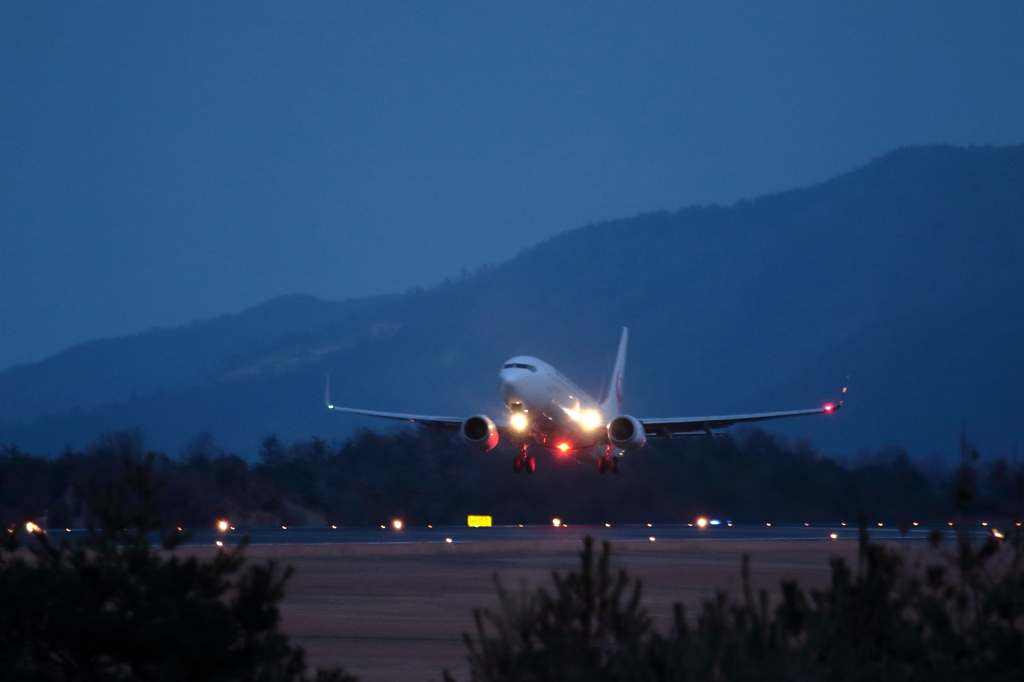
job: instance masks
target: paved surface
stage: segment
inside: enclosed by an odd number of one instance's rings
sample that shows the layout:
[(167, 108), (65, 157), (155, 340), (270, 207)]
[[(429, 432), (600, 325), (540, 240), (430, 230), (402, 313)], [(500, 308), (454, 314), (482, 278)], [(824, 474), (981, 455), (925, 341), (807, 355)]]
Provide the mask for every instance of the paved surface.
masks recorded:
[[(585, 535), (614, 542), (649, 541), (650, 536), (660, 540), (823, 540), (835, 533), (839, 539), (856, 539), (859, 529), (853, 524), (776, 524), (768, 525), (736, 524), (729, 526), (723, 521), (718, 525), (701, 528), (695, 525), (681, 524), (624, 525), (604, 526), (573, 525), (498, 526), (486, 528), (470, 528), (465, 526), (409, 527), (397, 530), (391, 527), (303, 527), (238, 529), (224, 533), (209, 529), (194, 530), (189, 544), (213, 544), (218, 540), (234, 544), (247, 532), (253, 545), (266, 544), (439, 544), (451, 539), (453, 544), (485, 542), (581, 542)], [(932, 527), (910, 527), (904, 535), (897, 526), (875, 526), (868, 529), (874, 539), (925, 542)]]
[[(460, 681), (469, 678), (461, 633), (474, 630), (472, 612), (475, 607), (496, 607), (495, 575), (508, 587), (550, 585), (552, 570), (566, 571), (578, 568), (580, 544), (577, 534), (567, 533), (548, 539), (508, 539), (453, 543), (419, 542), (284, 544), (259, 544), (247, 550), (251, 560), (275, 559), (297, 569), (282, 607), (284, 628), (295, 641), (307, 650), (311, 665), (342, 665), (367, 682), (440, 680), (442, 670), (448, 668)], [(739, 593), (742, 554), (750, 554), (754, 586), (777, 594), (781, 578), (796, 578), (805, 586), (823, 587), (829, 580), (828, 558), (835, 555), (856, 557), (856, 540), (752, 540), (658, 539), (654, 542), (640, 538), (613, 540), (613, 563), (644, 581), (644, 604), (661, 630), (668, 629), (674, 601), (682, 601), (692, 617), (702, 602), (720, 588)], [(217, 549), (207, 544), (179, 550), (206, 555)]]

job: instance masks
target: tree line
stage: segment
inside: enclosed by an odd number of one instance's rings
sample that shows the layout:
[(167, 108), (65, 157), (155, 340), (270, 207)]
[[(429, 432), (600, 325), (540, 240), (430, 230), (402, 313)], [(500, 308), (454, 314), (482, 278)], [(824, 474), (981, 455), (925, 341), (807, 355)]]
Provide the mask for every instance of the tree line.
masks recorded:
[[(539, 454), (536, 474), (512, 473), (513, 450), (502, 445), (488, 453), (473, 451), (449, 434), (424, 429), (384, 433), (364, 431), (347, 440), (330, 442), (317, 438), (286, 444), (271, 434), (262, 440), (258, 462), (249, 462), (219, 449), (209, 436), (196, 437), (175, 456), (152, 452), (153, 474), (161, 487), (160, 518), (170, 526), (209, 527), (222, 517), (241, 527), (288, 525), (375, 525), (397, 517), (412, 525), (464, 523), (468, 514), (491, 514), (496, 524), (543, 523), (556, 516), (572, 523), (681, 523), (705, 515), (746, 523), (882, 521), (891, 524), (945, 520), (954, 512), (952, 498), (965, 469), (959, 467), (931, 481), (901, 448), (889, 448), (858, 464), (843, 464), (817, 453), (809, 442), (790, 443), (756, 428), (717, 438), (687, 438), (656, 442), (624, 457), (618, 474), (599, 474), (595, 461)], [(0, 450), (0, 523), (8, 525), (39, 519), (50, 527), (83, 527), (89, 512), (87, 500), (117, 480), (127, 463), (147, 456), (141, 432), (110, 432), (82, 451), (67, 449), (58, 457), (36, 456), (9, 445)], [(996, 518), (1024, 516), (1024, 465), (1001, 457), (983, 461), (965, 440), (963, 453), (984, 501), (976, 513)]]

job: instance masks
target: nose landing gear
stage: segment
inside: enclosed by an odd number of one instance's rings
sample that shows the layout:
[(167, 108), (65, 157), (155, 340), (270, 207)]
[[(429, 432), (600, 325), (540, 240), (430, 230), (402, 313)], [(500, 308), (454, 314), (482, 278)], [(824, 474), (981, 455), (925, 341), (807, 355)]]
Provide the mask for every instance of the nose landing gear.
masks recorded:
[(514, 458), (513, 463), (513, 471), (518, 474), (524, 467), (528, 473), (533, 473), (536, 468), (536, 462), (534, 457), (527, 454), (527, 445), (520, 445), (520, 455)]

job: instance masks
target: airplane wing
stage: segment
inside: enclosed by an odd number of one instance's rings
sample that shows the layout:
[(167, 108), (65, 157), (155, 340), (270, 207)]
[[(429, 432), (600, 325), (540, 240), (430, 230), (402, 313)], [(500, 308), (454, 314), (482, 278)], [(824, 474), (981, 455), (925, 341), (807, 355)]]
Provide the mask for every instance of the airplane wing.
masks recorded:
[(790, 411), (760, 413), (736, 415), (677, 418), (638, 419), (643, 426), (647, 436), (671, 438), (675, 436), (703, 434), (713, 435), (715, 429), (722, 429), (737, 424), (816, 414), (831, 413), (837, 411), (842, 405), (841, 401), (834, 405), (830, 403), (820, 408)]
[(436, 428), (456, 430), (460, 428), (465, 418), (387, 412), (342, 407), (333, 405), (330, 396), (330, 380), (328, 375), (325, 387), (325, 402), (328, 408), (332, 410), (389, 419), (418, 423)]
[(419, 423), (437, 428), (458, 430), (466, 418), (397, 413), (348, 408), (328, 404), (328, 408), (333, 410), (350, 413)]

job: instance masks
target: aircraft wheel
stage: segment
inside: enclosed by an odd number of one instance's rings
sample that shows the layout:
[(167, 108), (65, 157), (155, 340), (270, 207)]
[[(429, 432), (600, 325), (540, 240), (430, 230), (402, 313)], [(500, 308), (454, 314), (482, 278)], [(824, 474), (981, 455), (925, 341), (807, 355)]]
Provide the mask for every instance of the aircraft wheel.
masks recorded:
[(611, 467), (612, 473), (616, 474), (619, 473), (618, 460), (618, 458), (611, 458)]
[(600, 473), (603, 474), (606, 472), (607, 466), (607, 457), (602, 457), (598, 459), (598, 468)]
[(513, 470), (515, 473), (519, 473), (521, 469), (522, 463), (521, 459), (519, 457), (515, 457), (513, 461)]
[(526, 468), (529, 473), (533, 473), (536, 468), (536, 462), (534, 456), (528, 456), (526, 460)]

